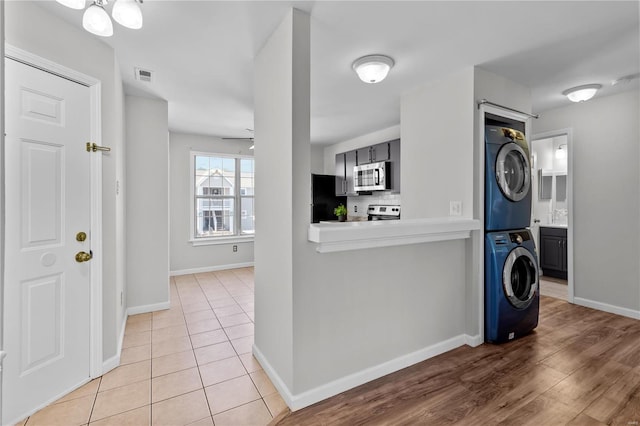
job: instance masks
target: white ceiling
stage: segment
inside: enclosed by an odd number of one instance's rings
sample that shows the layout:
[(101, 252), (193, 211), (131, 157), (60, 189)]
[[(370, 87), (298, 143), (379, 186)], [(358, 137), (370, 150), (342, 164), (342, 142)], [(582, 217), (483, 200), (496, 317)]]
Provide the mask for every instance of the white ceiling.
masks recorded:
[[(638, 90), (638, 79), (631, 84), (611, 86), (612, 80), (640, 71), (639, 1), (633, 1), (463, 1), (175, 1), (145, 0), (143, 5), (144, 27), (140, 30), (129, 30), (114, 23), (114, 37), (101, 39), (114, 47), (122, 71), (126, 93), (159, 97), (168, 100), (170, 130), (224, 137), (244, 137), (249, 135), (245, 128), (253, 128), (253, 58), (291, 6), (311, 14), (311, 135), (313, 143), (324, 144), (334, 143), (397, 124), (400, 120), (400, 98), (402, 93), (468, 66), (477, 65), (531, 88), (534, 113), (569, 104), (561, 92), (569, 87), (598, 82), (604, 86), (597, 96), (605, 96), (625, 90)], [(359, 82), (350, 64), (360, 56), (375, 53), (387, 54), (397, 62), (386, 81), (375, 85)], [(40, 3), (42, 7), (77, 26), (81, 26), (82, 11), (72, 10), (52, 1)], [(150, 84), (134, 80), (135, 66), (155, 71), (155, 81)]]

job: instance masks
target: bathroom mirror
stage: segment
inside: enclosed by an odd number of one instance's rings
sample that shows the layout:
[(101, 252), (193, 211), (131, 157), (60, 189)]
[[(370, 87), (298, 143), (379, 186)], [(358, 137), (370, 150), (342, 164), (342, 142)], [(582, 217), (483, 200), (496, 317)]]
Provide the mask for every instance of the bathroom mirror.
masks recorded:
[(566, 201), (567, 189), (567, 178), (566, 174), (559, 174), (555, 176), (556, 194), (556, 201), (561, 202)]

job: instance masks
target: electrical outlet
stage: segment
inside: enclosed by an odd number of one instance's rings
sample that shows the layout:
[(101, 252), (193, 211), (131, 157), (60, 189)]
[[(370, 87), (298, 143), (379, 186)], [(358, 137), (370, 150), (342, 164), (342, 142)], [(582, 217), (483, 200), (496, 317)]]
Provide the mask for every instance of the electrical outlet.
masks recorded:
[(460, 201), (450, 201), (450, 216), (461, 216), (462, 214), (462, 202)]
[(354, 213), (357, 213), (358, 209), (358, 206), (356, 205), (354, 205)]
[(236, 246), (238, 245), (233, 245), (232, 250), (233, 252), (237, 252), (238, 247)]

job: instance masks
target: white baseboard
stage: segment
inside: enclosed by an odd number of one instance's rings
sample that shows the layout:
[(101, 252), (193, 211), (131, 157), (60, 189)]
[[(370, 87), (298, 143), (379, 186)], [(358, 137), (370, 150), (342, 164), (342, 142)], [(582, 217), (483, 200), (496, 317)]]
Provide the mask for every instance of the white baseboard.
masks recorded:
[(117, 350), (116, 354), (107, 360), (103, 361), (102, 376), (120, 365), (120, 360), (125, 331), (128, 314), (125, 310), (123, 317), (122, 323), (118, 340)]
[(122, 351), (118, 350), (117, 354), (108, 359), (103, 362), (103, 370), (102, 375), (106, 374), (120, 365), (120, 358), (121, 352)]
[[(358, 386), (438, 355), (464, 345), (467, 340), (465, 335), (460, 335), (419, 350), (393, 359), (378, 365), (371, 367), (298, 394), (293, 394), (266, 359), (258, 347), (254, 344), (253, 353), (289, 407), (293, 411), (298, 410)], [(472, 339), (476, 339), (475, 335)]]
[(472, 336), (464, 334), (465, 344), (471, 347), (476, 347), (484, 343), (484, 341), (483, 336), (479, 335)]
[(185, 269), (180, 270), (170, 271), (170, 276), (176, 276), (199, 273), (210, 272), (232, 269), (236, 269), (241, 268), (250, 267), (254, 266), (254, 262), (244, 262), (246, 263), (229, 264), (225, 265), (211, 266), (197, 268)]
[[(22, 421), (44, 408), (50, 405), (59, 399), (65, 396), (89, 382), (89, 381), (93, 379), (88, 378), (75, 385), (68, 389), (53, 397), (41, 404), (20, 415), (15, 419), (9, 421), (6, 425), (14, 425), (18, 424)], [(2, 419), (0, 417), (0, 424), (2, 424), (1, 421)]]
[(635, 319), (640, 319), (640, 311), (608, 304), (591, 300), (578, 297), (574, 297), (574, 302), (575, 304), (611, 313)]
[[(169, 309), (171, 305), (169, 301), (163, 302), (154, 304), (144, 305), (129, 307), (127, 310), (127, 316), (152, 312)], [(126, 323), (126, 318), (125, 321)]]

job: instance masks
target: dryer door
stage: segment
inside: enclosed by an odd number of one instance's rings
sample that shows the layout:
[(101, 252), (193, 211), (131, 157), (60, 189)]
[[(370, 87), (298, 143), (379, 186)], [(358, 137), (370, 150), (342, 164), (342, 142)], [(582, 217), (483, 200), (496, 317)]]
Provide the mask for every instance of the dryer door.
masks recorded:
[(530, 305), (538, 288), (538, 269), (536, 260), (532, 254), (526, 249), (522, 247), (517, 247), (510, 252), (505, 262), (503, 272), (503, 286), (504, 292), (509, 302), (515, 307), (519, 309), (525, 309)]
[(529, 193), (531, 184), (531, 174), (529, 160), (523, 149), (517, 143), (511, 142), (502, 146), (498, 153), (496, 160), (496, 178), (499, 187), (503, 194), (510, 200), (516, 202), (521, 200)]

